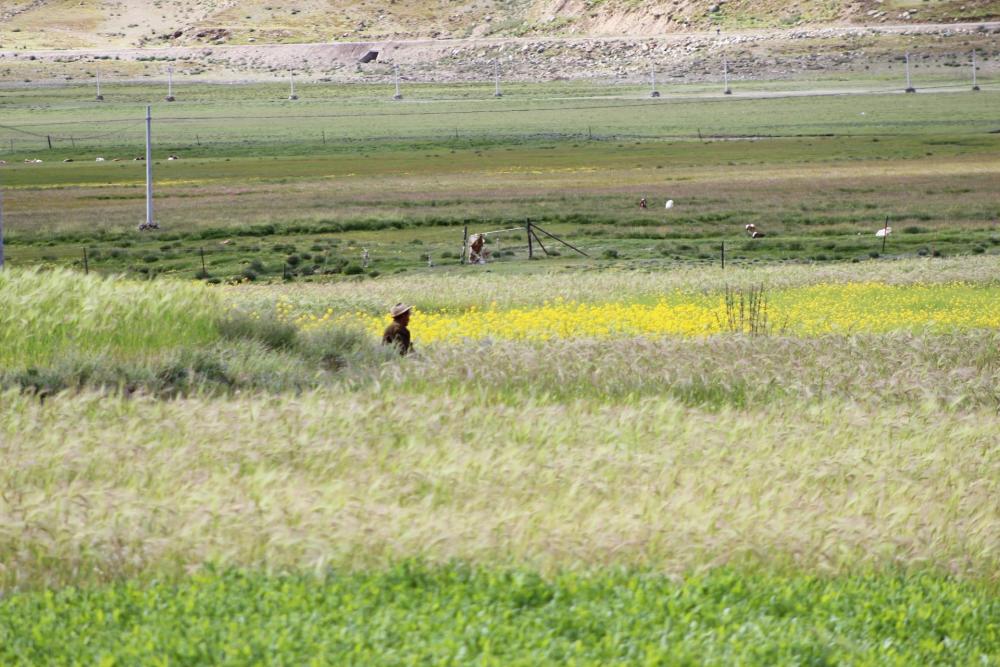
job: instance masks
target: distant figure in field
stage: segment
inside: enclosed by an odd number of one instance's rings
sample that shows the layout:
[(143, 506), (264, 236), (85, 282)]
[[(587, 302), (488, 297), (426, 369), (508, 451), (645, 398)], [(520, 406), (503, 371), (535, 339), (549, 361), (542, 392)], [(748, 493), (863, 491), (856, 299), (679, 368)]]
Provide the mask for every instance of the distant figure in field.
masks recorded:
[(393, 321), (385, 330), (382, 339), (382, 345), (394, 345), (402, 356), (407, 355), (413, 348), (411, 341), (411, 335), (407, 327), (409, 322), (413, 306), (398, 303), (389, 310)]
[(764, 232), (758, 231), (754, 224), (750, 223), (745, 226), (745, 230), (748, 235), (752, 238), (759, 238), (764, 237)]
[(484, 234), (474, 234), (471, 238), (470, 243), (469, 262), (475, 264), (486, 264), (486, 258), (490, 253), (484, 249), (486, 239)]
[(642, 197), (639, 202), (639, 207), (642, 209), (647, 209), (647, 199), (644, 197)]

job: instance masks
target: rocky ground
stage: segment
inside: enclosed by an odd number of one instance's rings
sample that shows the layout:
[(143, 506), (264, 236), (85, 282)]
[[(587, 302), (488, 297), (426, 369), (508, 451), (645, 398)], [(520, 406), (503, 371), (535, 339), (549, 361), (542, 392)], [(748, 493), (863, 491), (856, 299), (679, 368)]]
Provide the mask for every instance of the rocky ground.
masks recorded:
[[(677, 33), (657, 37), (501, 38), (351, 42), (275, 45), (224, 45), (70, 50), (0, 51), (0, 81), (6, 83), (51, 82), (92, 78), (98, 65), (107, 80), (142, 80), (163, 78), (170, 67), (178, 78), (193, 77), (208, 81), (254, 81), (288, 77), (290, 72), (307, 81), (363, 82), (388, 80), (397, 64), (404, 80), (445, 82), (487, 80), (493, 75), (493, 61), (498, 61), (505, 79), (531, 81), (590, 78), (636, 81), (648, 80), (650, 70), (656, 70), (659, 80), (689, 82), (718, 79), (725, 59), (734, 79), (780, 79), (866, 71), (876, 76), (901, 69), (904, 53), (911, 52), (914, 70), (966, 68), (974, 48), (984, 76), (1000, 68), (1000, 21), (969, 24), (908, 25), (808, 28)], [(369, 63), (360, 62), (369, 51), (378, 53)]]

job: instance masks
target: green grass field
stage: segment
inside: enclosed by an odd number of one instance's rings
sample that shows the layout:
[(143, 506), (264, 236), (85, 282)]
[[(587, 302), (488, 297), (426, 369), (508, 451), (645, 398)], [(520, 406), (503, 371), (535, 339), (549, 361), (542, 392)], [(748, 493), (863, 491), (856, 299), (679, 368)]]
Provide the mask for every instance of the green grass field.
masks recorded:
[[(15, 266), (37, 264), (82, 266), (99, 271), (218, 279), (338, 276), (359, 265), (363, 246), (374, 259), (369, 269), (382, 274), (456, 263), (464, 225), (474, 232), (522, 225), (526, 218), (572, 240), (590, 255), (654, 260), (663, 266), (714, 261), (727, 241), (731, 262), (802, 260), (818, 262), (866, 259), (877, 254), (903, 256), (996, 253), (1000, 239), (994, 190), (997, 177), (996, 94), (843, 95), (772, 99), (672, 98), (642, 100), (640, 91), (568, 83), (551, 86), (521, 84), (501, 100), (470, 98), (483, 92), (474, 87), (421, 88), (401, 104), (380, 97), (376, 88), (343, 86), (323, 88), (315, 99), (276, 102), (277, 89), (264, 86), (202, 86), (191, 89), (183, 102), (155, 105), (156, 215), (163, 231), (139, 236), (133, 229), (144, 217), (144, 165), (130, 159), (142, 153), (142, 108), (135, 104), (157, 94), (148, 87), (129, 87), (103, 104), (83, 102), (84, 88), (17, 90), (3, 99), (7, 129), (0, 129), (0, 148), (14, 140), (14, 151), (3, 171), (9, 261)], [(895, 234), (885, 248), (872, 234), (889, 216)], [(742, 231), (751, 222), (768, 237), (751, 242)], [(508, 235), (508, 250), (525, 244), (524, 235)], [(647, 212), (636, 207), (643, 195), (651, 202)], [(662, 210), (667, 198), (677, 202), (671, 211)], [(50, 152), (44, 136), (58, 138)]]
[[(994, 92), (648, 102), (569, 85), (561, 96), (530, 85), (502, 100), (434, 99), (434, 88), (403, 102), (373, 101), (369, 89), (339, 90), (327, 100), (294, 105), (266, 100), (276, 89), (202, 87), (201, 99), (155, 108), (158, 232), (134, 230), (145, 211), (137, 125), (109, 136), (28, 149), (22, 131), (1, 168), (8, 267), (0, 274), (0, 664), (999, 664), (998, 573), (1000, 571), (1000, 162)], [(73, 89), (21, 90), (2, 97), (3, 134), (12, 128), (92, 134), (119, 131), (105, 122), (134, 113), (149, 87), (102, 106), (72, 103)], [(495, 262), (459, 265), (461, 234), (523, 224), (525, 217), (582, 248), (527, 262), (523, 231), (490, 243)], [(387, 308), (400, 300), (414, 304), (415, 354), (402, 358), (377, 342)], [(874, 234), (888, 215), (894, 230), (884, 247)], [(742, 227), (751, 221), (768, 235), (750, 240)]]

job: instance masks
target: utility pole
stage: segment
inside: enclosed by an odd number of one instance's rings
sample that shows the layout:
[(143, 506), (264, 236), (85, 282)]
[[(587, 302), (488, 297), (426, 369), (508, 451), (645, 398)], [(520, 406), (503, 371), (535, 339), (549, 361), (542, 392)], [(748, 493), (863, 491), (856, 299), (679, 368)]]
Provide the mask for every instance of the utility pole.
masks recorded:
[(147, 229), (153, 229), (157, 227), (154, 221), (153, 214), (153, 191), (152, 168), (151, 139), (151, 106), (147, 105), (146, 114), (146, 152), (145, 156), (146, 172), (146, 216), (145, 225)]
[(288, 99), (291, 100), (297, 100), (298, 98), (295, 92), (294, 81), (294, 75), (291, 71), (289, 74), (290, 89), (290, 93)]
[(171, 102), (176, 101), (172, 91), (172, 77), (173, 67), (168, 65), (168, 94), (164, 101)]
[(651, 69), (650, 73), (651, 81), (651, 90), (650, 97), (655, 98), (660, 97), (660, 93), (656, 89), (655, 69)]
[(732, 93), (729, 85), (728, 68), (728, 60), (724, 56), (724, 95), (731, 95)]
[(495, 58), (494, 63), (494, 70), (495, 88), (494, 97), (497, 98), (503, 97), (500, 88), (500, 79), (499, 60)]
[(980, 89), (977, 83), (977, 74), (976, 55), (976, 51), (977, 50), (973, 49), (972, 54), (972, 91), (979, 91)]
[(910, 64), (910, 56), (907, 52), (905, 56), (906, 86), (905, 93), (915, 93), (916, 89), (911, 85)]
[(99, 64), (96, 69), (96, 101), (103, 101), (104, 98), (101, 92), (101, 82), (100, 69)]
[(395, 93), (393, 97), (394, 100), (401, 100), (402, 96), (400, 91), (399, 74), (399, 69), (398, 65), (394, 65)]

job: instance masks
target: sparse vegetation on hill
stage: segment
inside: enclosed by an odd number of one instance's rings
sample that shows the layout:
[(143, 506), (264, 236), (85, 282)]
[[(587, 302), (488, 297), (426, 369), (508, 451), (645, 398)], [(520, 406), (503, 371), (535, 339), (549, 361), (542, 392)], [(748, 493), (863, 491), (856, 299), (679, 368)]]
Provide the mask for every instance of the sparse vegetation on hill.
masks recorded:
[(653, 36), (664, 33), (698, 30), (812, 26), (839, 23), (879, 25), (889, 23), (908, 24), (991, 20), (1000, 16), (1000, 3), (996, 0), (928, 0), (920, 3), (903, 0), (856, 0), (779, 2), (774, 0), (688, 0), (638, 3), (633, 0), (544, 0), (461, 2), (410, 0), (383, 4), (347, 3), (330, 0), (257, 0), (235, 3), (218, 0), (186, 0), (150, 3), (133, 1), (111, 4), (88, 0), (69, 6), (56, 0), (18, 1), (0, 6), (0, 46), (58, 47), (154, 46), (168, 44), (279, 43), (447, 38), (545, 36)]

